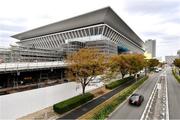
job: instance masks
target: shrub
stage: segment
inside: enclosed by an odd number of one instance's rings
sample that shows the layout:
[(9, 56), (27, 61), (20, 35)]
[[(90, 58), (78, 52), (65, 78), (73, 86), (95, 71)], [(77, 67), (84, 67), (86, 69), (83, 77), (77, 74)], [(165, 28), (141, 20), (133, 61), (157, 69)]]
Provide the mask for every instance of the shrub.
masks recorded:
[(174, 76), (179, 83), (180, 83), (180, 77), (176, 74), (174, 69), (172, 69), (173, 76)]
[(111, 105), (105, 105), (105, 107), (98, 113), (96, 113), (94, 117), (93, 118), (93, 119), (102, 120), (106, 118), (108, 116), (104, 116), (109, 114), (111, 113), (109, 112), (114, 110), (114, 107)]
[[(137, 81), (137, 82), (126, 88), (124, 90), (117, 94), (117, 97), (113, 98), (115, 99), (111, 98), (114, 100), (109, 100), (112, 102), (108, 102), (110, 103), (104, 105), (104, 107), (97, 112), (96, 113), (92, 118), (94, 120), (100, 120), (98, 119), (104, 120), (110, 113), (114, 111), (115, 108), (125, 100), (126, 100), (127, 97), (133, 93), (133, 91), (137, 89), (144, 81), (148, 79), (148, 78), (146, 75), (145, 77)], [(103, 104), (104, 103), (100, 104), (103, 105)]]
[(115, 81), (114, 81), (110, 83), (105, 86), (107, 89), (113, 89), (125, 83), (130, 80), (135, 79), (131, 76), (129, 77)]
[(54, 111), (60, 114), (61, 114), (73, 109), (74, 108), (79, 106), (94, 98), (94, 95), (90, 93), (86, 93), (83, 95), (79, 95), (69, 99), (53, 105), (53, 107)]

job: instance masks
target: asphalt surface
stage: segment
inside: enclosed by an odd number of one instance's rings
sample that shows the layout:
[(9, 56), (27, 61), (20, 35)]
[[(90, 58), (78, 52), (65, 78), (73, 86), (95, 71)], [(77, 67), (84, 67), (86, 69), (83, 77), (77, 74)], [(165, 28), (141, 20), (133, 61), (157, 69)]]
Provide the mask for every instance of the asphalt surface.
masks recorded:
[(176, 80), (172, 74), (171, 72), (171, 68), (167, 68), (167, 83), (168, 87), (167, 85), (168, 92), (169, 112), (169, 119), (180, 119), (180, 85)]
[(60, 118), (57, 119), (76, 119), (78, 118), (89, 111), (94, 108), (98, 105), (105, 101), (106, 100), (110, 98), (114, 95), (122, 90), (128, 86), (134, 83), (135, 82), (134, 80), (129, 82), (128, 82), (120, 86), (114, 90), (108, 93), (107, 93), (104, 95), (98, 98), (91, 101), (86, 104), (85, 104), (78, 108), (72, 111), (64, 116), (63, 116)]
[(120, 107), (115, 110), (117, 111), (113, 111), (115, 112), (110, 115), (108, 119), (140, 119), (143, 112), (145, 108), (151, 94), (156, 82), (159, 78), (159, 75), (162, 73), (160, 72), (161, 73), (156, 73), (150, 76), (148, 80), (139, 88), (137, 88), (139, 89), (135, 92), (141, 94), (144, 96), (144, 102), (139, 107), (135, 106), (129, 105), (128, 100), (123, 104), (119, 106)]

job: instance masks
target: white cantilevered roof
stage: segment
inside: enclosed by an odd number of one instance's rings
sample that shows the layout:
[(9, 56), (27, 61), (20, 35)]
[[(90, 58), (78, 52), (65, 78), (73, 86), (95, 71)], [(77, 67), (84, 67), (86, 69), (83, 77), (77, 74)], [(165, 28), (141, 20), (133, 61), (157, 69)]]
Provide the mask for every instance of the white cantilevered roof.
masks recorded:
[(105, 8), (88, 13), (75, 17), (69, 19), (54, 23), (44, 26), (34, 29), (21, 33), (12, 36), (12, 37), (17, 39), (22, 40), (35, 37), (41, 36), (54, 33), (66, 31), (70, 30), (84, 27), (93, 25), (100, 24), (102, 23), (107, 24), (125, 36), (137, 44), (141, 46), (142, 46), (143, 42), (129, 26), (109, 7), (107, 7)]

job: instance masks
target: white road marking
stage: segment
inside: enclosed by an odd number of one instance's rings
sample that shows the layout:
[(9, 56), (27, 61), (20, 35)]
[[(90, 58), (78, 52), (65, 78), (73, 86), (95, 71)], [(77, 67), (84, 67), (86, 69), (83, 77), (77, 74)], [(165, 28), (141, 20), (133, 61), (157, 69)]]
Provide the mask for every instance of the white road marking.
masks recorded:
[(159, 78), (155, 84), (154, 88), (151, 94), (147, 104), (146, 105), (146, 106), (140, 119), (141, 120), (147, 120), (148, 118), (148, 114), (149, 116), (151, 106), (154, 99), (154, 93), (156, 92), (157, 88), (158, 81), (160, 80), (161, 76), (164, 76), (165, 78), (165, 87), (166, 91), (165, 89), (165, 95), (163, 95), (163, 98), (166, 98), (163, 105), (164, 106), (164, 110), (166, 110), (162, 113), (161, 114), (162, 116), (166, 118), (166, 120), (169, 120), (169, 113), (168, 98), (167, 83), (167, 78), (166, 71), (164, 71), (159, 77)]
[[(166, 120), (169, 120), (169, 109), (168, 100), (168, 96), (167, 83), (167, 75), (165, 76), (166, 86)], [(165, 74), (168, 74), (166, 72), (165, 70)]]
[(126, 98), (127, 99), (123, 101), (113, 112), (109, 114), (107, 118), (104, 120), (108, 120), (113, 114), (115, 114), (118, 110), (119, 109), (128, 101), (132, 94), (136, 93), (139, 89), (141, 87), (148, 81), (148, 79), (151, 79), (149, 78), (145, 81), (145, 82), (138, 87), (133, 93)]
[(147, 116), (144, 116), (148, 113), (146, 112), (150, 112), (150, 110), (148, 109), (151, 104), (152, 104), (151, 101), (153, 97), (153, 95), (155, 92), (157, 88), (157, 84), (159, 79), (158, 78), (157, 82), (156, 82), (152, 92), (148, 101), (142, 115), (141, 116), (140, 120), (144, 120), (144, 118), (147, 119)]

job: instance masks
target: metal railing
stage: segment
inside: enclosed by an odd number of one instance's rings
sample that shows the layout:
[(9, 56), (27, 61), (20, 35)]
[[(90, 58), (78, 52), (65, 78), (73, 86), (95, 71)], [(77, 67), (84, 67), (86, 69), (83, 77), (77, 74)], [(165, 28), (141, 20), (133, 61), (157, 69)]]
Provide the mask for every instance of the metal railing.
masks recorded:
[(12, 71), (25, 70), (38, 69), (51, 68), (64, 67), (68, 66), (66, 65), (68, 64), (63, 61), (53, 61), (51, 62), (26, 62), (10, 63), (1, 63), (0, 66), (0, 72)]

